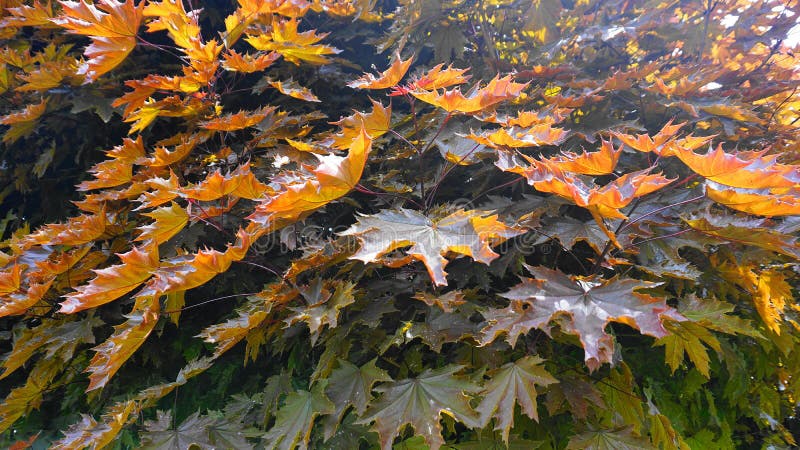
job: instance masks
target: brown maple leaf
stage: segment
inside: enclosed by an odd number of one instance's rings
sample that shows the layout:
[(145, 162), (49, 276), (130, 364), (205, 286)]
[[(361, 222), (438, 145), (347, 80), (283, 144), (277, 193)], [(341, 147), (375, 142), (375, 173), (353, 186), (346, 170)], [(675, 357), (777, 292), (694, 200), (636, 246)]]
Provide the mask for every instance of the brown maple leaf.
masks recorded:
[[(549, 322), (560, 317), (564, 319), (559, 322), (563, 331), (578, 336), (585, 350), (585, 361), (590, 370), (596, 370), (601, 364), (612, 360), (614, 342), (612, 336), (604, 331), (609, 322), (623, 323), (637, 329), (642, 333), (656, 337), (662, 337), (668, 334), (661, 321), (667, 318), (679, 321), (687, 319), (666, 304), (665, 300), (634, 292), (638, 289), (652, 287), (660, 284), (639, 280), (614, 278), (607, 280), (569, 276), (559, 271), (543, 267), (526, 267), (536, 278), (523, 278), (523, 282), (501, 296), (522, 305), (522, 310), (530, 309), (523, 329), (539, 328), (546, 332), (550, 332)], [(484, 344), (490, 342), (503, 331), (495, 326), (501, 321), (495, 318), (494, 322), (484, 329), (484, 334), (489, 335)], [(515, 331), (513, 335), (509, 329), (509, 342), (513, 343), (520, 331)]]

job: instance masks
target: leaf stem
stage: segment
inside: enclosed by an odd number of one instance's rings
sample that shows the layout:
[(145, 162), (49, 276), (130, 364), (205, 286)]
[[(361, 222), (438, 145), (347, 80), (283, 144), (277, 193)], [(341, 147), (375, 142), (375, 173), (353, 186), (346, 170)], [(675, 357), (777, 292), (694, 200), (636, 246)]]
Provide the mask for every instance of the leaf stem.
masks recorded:
[(475, 146), (455, 163), (448, 161), (445, 166), (446, 168), (442, 170), (442, 172), (435, 183), (425, 200), (425, 205), (427, 209), (432, 201), (435, 194), (442, 182), (453, 169), (459, 165), (469, 157), (480, 145), (479, 143), (476, 143)]
[(705, 198), (705, 195), (701, 195), (696, 197), (695, 197), (682, 201), (659, 208), (644, 214), (640, 216), (633, 220), (624, 223), (620, 231), (624, 230), (636, 223), (648, 217), (668, 209), (678, 206), (690, 203)]

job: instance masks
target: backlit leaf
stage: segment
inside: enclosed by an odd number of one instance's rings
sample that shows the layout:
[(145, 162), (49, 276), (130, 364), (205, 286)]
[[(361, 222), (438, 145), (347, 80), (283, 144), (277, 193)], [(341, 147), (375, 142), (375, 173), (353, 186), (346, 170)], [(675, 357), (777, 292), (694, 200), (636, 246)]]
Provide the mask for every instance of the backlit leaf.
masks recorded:
[(152, 239), (158, 244), (168, 241), (172, 237), (183, 229), (187, 225), (189, 217), (185, 209), (173, 201), (170, 206), (163, 207), (142, 215), (150, 218), (154, 220), (153, 224), (146, 225), (139, 228), (141, 233), (136, 239), (136, 241), (146, 241)]
[(274, 22), (271, 33), (266, 33), (248, 37), (244, 39), (258, 50), (276, 52), (282, 55), (286, 60), (299, 65), (301, 61), (313, 64), (327, 64), (329, 61), (326, 56), (339, 53), (339, 49), (318, 43), (328, 34), (318, 34), (313, 30), (298, 33), (299, 22), (295, 19)]
[(92, 4), (80, 1), (61, 1), (62, 14), (52, 21), (56, 24), (69, 30), (73, 33), (87, 36), (91, 38), (92, 44), (85, 49), (84, 53), (89, 59), (79, 68), (78, 73), (85, 76), (87, 81), (92, 81), (119, 65), (136, 46), (136, 38), (142, 17), (142, 13), (145, 3), (136, 4), (133, 0), (127, 0), (121, 3), (116, 0), (99, 0)]
[(76, 292), (64, 296), (68, 299), (61, 303), (60, 313), (71, 314), (110, 302), (131, 291), (148, 279), (159, 266), (157, 246), (146, 244), (140, 248), (134, 248), (129, 252), (119, 255), (122, 264), (94, 271), (98, 275), (90, 283), (77, 287)]
[(397, 85), (407, 72), (413, 60), (413, 56), (404, 61), (396, 54), (394, 60), (388, 69), (382, 73), (377, 77), (372, 74), (366, 74), (360, 78), (347, 84), (350, 87), (356, 89), (386, 89)]
[(114, 332), (106, 341), (94, 348), (96, 352), (87, 369), (90, 381), (87, 391), (104, 387), (119, 369), (138, 349), (153, 330), (158, 321), (160, 308), (159, 299), (155, 297), (138, 297), (132, 310), (127, 316), (127, 321), (115, 327)]

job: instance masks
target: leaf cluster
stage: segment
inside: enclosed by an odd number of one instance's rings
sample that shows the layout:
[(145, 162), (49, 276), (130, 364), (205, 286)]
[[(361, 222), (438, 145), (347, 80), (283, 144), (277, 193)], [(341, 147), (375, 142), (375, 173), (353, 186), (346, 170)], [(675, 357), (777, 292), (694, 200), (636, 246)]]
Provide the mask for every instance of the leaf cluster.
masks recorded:
[(215, 2), (110, 0), (0, 1), (0, 124), (2, 135), (0, 178), (0, 321), (2, 328), (0, 446), (66, 448), (547, 448), (791, 448), (800, 432), (796, 418), (800, 373), (800, 269), (800, 56), (783, 42), (800, 17), (800, 3), (789, 1), (483, 1), (243, 0)]

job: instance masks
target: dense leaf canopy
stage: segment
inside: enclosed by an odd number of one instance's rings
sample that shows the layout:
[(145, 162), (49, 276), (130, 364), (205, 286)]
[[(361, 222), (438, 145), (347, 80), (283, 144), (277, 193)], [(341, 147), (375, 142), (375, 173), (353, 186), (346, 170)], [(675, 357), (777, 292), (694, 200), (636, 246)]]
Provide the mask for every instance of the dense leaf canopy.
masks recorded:
[(789, 448), (797, 445), (800, 373), (800, 82), (798, 0), (532, 0), (444, 1), (434, 0), (125, 0), (0, 0), (0, 354), (0, 446), (17, 448), (176, 448), (623, 449)]

